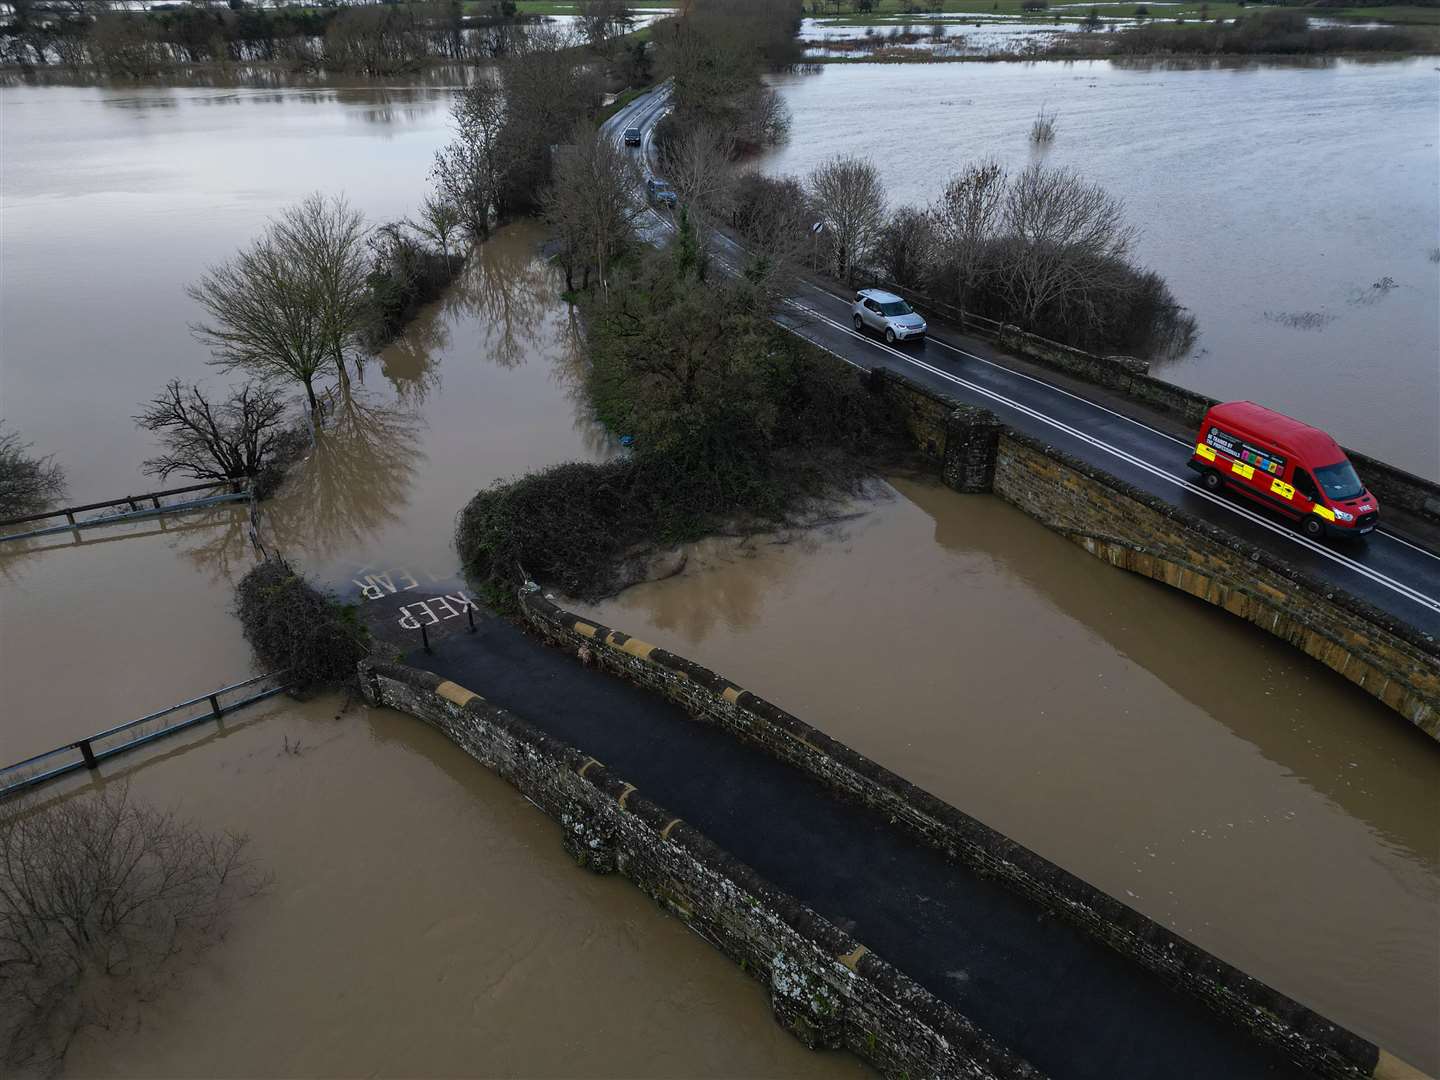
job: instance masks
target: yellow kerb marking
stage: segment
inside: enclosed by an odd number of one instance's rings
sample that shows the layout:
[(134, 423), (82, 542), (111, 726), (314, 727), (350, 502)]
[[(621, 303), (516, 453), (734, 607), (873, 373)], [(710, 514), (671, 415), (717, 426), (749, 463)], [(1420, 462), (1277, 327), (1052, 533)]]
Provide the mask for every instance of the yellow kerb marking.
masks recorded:
[(590, 768), (595, 765), (602, 765), (602, 763), (592, 757), (587, 760), (578, 771), (579, 777), (584, 777), (589, 769)]
[(670, 820), (663, 828), (660, 833), (661, 839), (668, 839), (671, 832), (683, 819), (677, 817)]
[(721, 695), (726, 702), (733, 704), (738, 703), (738, 699), (745, 691), (739, 688), (732, 686), (727, 686)]
[(656, 647), (635, 638), (629, 638), (622, 647), (622, 650), (627, 653), (643, 660), (648, 660)]
[(478, 695), (461, 686), (450, 681), (443, 681), (436, 688), (436, 693), (443, 698), (459, 706), (464, 706)]
[(869, 951), (867, 947), (863, 945), (859, 945), (851, 952), (842, 956), (838, 957), (839, 961), (852, 971), (857, 971), (860, 959)]
[(1379, 1059), (1372, 1075), (1376, 1080), (1432, 1080), (1431, 1076), (1382, 1049), (1379, 1052)]
[(592, 638), (596, 635), (597, 628), (594, 626), (585, 622), (577, 621), (573, 627), (576, 632), (588, 638)]
[(618, 802), (621, 807), (625, 807), (629, 796), (636, 790), (635, 786), (627, 783), (624, 790), (618, 798)]

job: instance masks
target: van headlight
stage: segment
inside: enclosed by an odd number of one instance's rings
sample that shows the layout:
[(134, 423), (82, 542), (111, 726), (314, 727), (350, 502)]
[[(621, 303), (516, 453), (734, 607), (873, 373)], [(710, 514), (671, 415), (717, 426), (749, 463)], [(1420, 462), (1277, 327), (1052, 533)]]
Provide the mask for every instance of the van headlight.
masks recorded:
[(1336, 517), (1343, 521), (1352, 522), (1355, 520), (1355, 515), (1346, 511), (1337, 509), (1335, 512)]

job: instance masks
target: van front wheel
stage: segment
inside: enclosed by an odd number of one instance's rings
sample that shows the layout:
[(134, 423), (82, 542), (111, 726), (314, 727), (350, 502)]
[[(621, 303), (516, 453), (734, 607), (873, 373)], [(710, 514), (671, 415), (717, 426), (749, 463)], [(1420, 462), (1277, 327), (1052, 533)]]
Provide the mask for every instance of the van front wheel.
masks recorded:
[(1204, 472), (1201, 479), (1204, 486), (1207, 490), (1214, 492), (1222, 491), (1224, 484), (1223, 478), (1218, 471), (1212, 469)]
[(1311, 515), (1304, 523), (1303, 530), (1308, 537), (1318, 540), (1324, 536), (1324, 526), (1317, 516)]

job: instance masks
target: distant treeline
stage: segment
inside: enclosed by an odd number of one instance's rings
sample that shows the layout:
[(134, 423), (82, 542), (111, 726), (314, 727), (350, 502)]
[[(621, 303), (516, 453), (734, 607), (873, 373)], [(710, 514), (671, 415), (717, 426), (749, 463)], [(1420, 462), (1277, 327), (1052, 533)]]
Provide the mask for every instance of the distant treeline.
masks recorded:
[(1298, 55), (1355, 52), (1415, 52), (1422, 46), (1418, 34), (1397, 26), (1371, 29), (1342, 27), (1310, 28), (1308, 16), (1301, 10), (1289, 8), (1254, 13), (1231, 20), (1189, 25), (1142, 26), (1107, 36), (1112, 53), (1122, 55), (1188, 54), (1239, 55), (1249, 54)]
[[(430, 0), (421, 3), (271, 8), (256, 7), (243, 0), (229, 0), (228, 6), (197, 4), (156, 5), (147, 11), (126, 10), (106, 0), (9, 0), (12, 16), (0, 30), (0, 63), (30, 67), (60, 66), (97, 69), (107, 75), (134, 78), (154, 77), (182, 64), (279, 63), (297, 70), (318, 68), (364, 74), (388, 74), (411, 70), (430, 60), (457, 62), (486, 60), (508, 55), (536, 17), (518, 14), (513, 0), (494, 0), (478, 14), (467, 14), (460, 0)], [(628, 30), (629, 18), (620, 8), (614, 17), (582, 26), (589, 41)]]

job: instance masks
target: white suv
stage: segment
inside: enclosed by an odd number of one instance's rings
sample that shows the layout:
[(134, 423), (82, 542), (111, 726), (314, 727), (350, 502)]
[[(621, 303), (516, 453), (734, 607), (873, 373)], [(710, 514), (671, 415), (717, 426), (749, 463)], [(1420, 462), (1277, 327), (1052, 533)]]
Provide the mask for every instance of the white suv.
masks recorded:
[(858, 332), (869, 328), (881, 333), (888, 344), (915, 339), (923, 339), (927, 331), (927, 324), (901, 297), (885, 291), (876, 289), (864, 289), (857, 292), (852, 309), (854, 326)]

